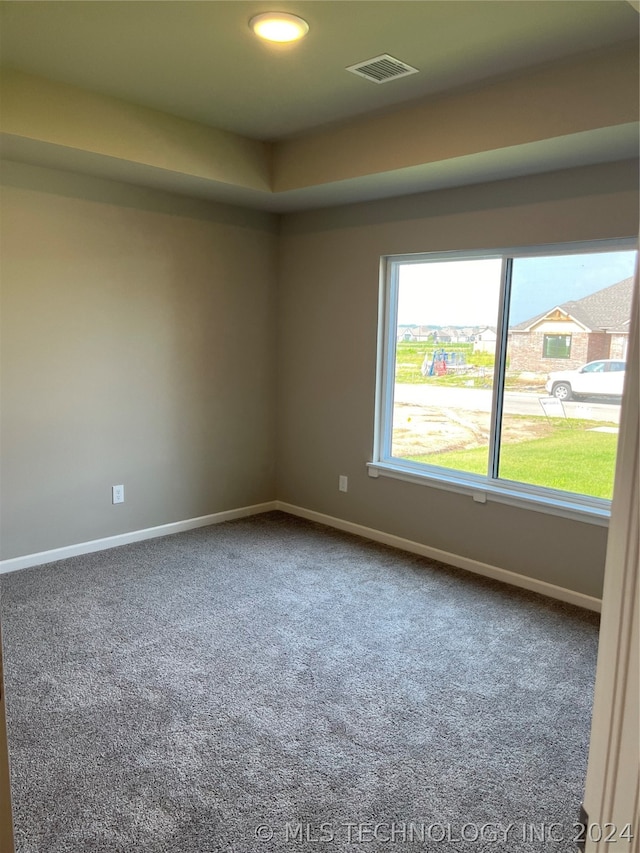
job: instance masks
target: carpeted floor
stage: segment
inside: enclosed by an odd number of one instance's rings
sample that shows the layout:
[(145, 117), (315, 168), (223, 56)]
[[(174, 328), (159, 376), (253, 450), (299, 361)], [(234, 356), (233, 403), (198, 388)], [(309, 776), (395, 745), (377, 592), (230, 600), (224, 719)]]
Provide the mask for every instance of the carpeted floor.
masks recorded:
[(17, 853), (255, 853), (261, 851), (410, 851), (496, 853), (569, 851), (584, 784), (597, 642), (598, 616), (279, 513), (271, 513), (5, 575), (0, 583)]

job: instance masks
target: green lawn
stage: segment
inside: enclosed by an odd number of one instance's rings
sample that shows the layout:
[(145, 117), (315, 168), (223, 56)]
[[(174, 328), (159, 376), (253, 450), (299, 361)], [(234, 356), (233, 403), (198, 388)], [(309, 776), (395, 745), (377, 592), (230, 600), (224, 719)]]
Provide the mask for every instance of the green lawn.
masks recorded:
[[(431, 377), (427, 379), (422, 376), (421, 369), (425, 356), (433, 357), (434, 347), (432, 343), (422, 342), (402, 342), (397, 343), (396, 356), (396, 382), (416, 384), (428, 381), (436, 381), (440, 384), (464, 385), (470, 376), (455, 376)], [(473, 344), (466, 343), (464, 344), (443, 344), (441, 348), (448, 352), (465, 353), (467, 364), (476, 368), (485, 367), (487, 383), (491, 384), (492, 378), (494, 357), (489, 353), (473, 353)]]
[[(424, 342), (402, 342), (397, 343), (396, 356), (396, 369), (395, 378), (397, 383), (410, 384), (437, 384), (437, 386), (491, 388), (493, 383), (494, 357), (491, 353), (478, 352), (473, 354), (473, 343), (457, 344), (443, 344), (440, 348), (448, 352), (464, 353), (469, 367), (469, 372), (457, 374), (451, 373), (441, 376), (423, 377), (421, 369), (426, 354), (431, 362), (433, 356), (434, 348), (432, 343)], [(504, 386), (509, 390), (520, 390), (523, 385), (531, 389), (531, 379), (521, 380), (518, 375), (512, 375), (507, 372)], [(544, 394), (544, 377), (536, 383), (535, 389)]]
[[(603, 498), (612, 498), (617, 441), (617, 434), (594, 432), (567, 427), (556, 430), (548, 436), (518, 443), (503, 443), (500, 466), (500, 478)], [(487, 474), (487, 448), (477, 448), (468, 450), (456, 451), (411, 457), (412, 461), (427, 463), (483, 475)]]

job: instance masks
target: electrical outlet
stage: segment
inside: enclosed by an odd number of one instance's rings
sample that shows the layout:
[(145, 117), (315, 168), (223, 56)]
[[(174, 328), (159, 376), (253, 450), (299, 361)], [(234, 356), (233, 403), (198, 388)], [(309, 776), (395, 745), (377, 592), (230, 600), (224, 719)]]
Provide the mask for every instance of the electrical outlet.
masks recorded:
[(114, 505), (117, 504), (124, 503), (124, 485), (114, 485), (112, 488), (112, 502)]
[(348, 492), (348, 477), (345, 475), (339, 475), (339, 491), (344, 492)]

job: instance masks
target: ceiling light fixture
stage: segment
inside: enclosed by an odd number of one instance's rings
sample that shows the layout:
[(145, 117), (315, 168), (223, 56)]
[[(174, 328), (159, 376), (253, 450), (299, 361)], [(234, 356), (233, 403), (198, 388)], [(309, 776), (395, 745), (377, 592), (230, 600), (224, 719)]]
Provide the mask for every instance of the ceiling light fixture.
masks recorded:
[(249, 26), (258, 37), (270, 41), (282, 43), (295, 41), (304, 37), (309, 29), (308, 23), (300, 17), (289, 13), (269, 12), (254, 16), (249, 22)]

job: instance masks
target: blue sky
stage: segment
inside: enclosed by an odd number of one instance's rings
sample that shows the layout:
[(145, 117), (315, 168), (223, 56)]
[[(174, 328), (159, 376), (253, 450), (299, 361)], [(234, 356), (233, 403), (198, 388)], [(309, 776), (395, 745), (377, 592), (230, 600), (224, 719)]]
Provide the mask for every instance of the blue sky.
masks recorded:
[[(490, 259), (403, 264), (400, 269), (400, 283), (398, 313), (398, 324), (448, 325), (465, 326), (496, 325), (500, 282), (501, 260)], [(510, 324), (515, 325), (569, 300), (576, 300), (633, 275), (635, 263), (635, 251), (577, 254), (514, 259)]]
[(635, 252), (623, 252), (516, 259), (513, 268), (510, 325), (515, 325), (566, 301), (579, 299), (633, 275), (635, 262)]

